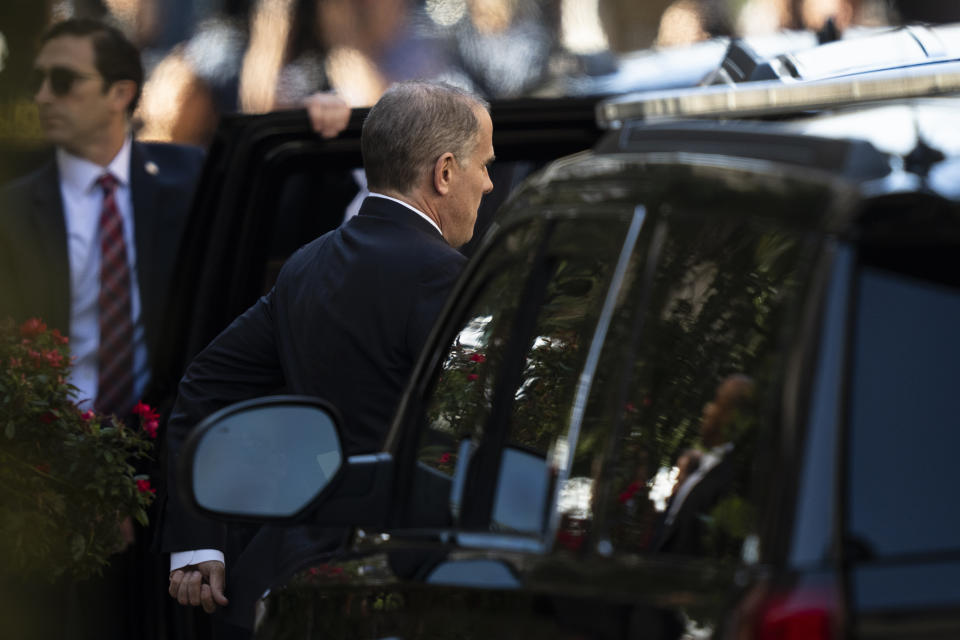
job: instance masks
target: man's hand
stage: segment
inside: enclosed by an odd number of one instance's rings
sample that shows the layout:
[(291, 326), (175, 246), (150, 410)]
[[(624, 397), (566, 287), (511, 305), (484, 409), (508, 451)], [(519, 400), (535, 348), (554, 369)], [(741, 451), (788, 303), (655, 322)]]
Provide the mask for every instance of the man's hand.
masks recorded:
[(313, 129), (324, 138), (332, 138), (339, 134), (347, 125), (350, 117), (351, 109), (345, 101), (334, 93), (319, 92), (311, 95), (304, 100), (304, 106), (307, 110)]
[(225, 578), (225, 571), (224, 564), (215, 560), (211, 560), (194, 565), (190, 565), (174, 571), (170, 574), (169, 594), (181, 604), (193, 606), (201, 605), (206, 613), (213, 613), (218, 606), (226, 606), (229, 600), (224, 596)]

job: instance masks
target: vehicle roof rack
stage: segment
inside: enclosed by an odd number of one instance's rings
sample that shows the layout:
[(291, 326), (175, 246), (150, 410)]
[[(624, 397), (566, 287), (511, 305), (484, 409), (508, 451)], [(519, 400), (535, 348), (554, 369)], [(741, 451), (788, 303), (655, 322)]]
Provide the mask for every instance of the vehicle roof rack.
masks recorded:
[(631, 94), (602, 101), (596, 107), (597, 123), (602, 129), (619, 129), (624, 121), (637, 120), (656, 121), (689, 118), (742, 118), (771, 116), (820, 110), (874, 101), (942, 95), (960, 91), (960, 61), (931, 63), (810, 82), (784, 83), (780, 81), (761, 81), (734, 85), (712, 86)]

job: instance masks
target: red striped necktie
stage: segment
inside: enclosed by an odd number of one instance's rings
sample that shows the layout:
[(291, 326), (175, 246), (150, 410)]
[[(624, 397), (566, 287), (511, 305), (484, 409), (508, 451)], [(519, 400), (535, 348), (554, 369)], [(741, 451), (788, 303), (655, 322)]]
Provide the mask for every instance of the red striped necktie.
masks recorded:
[(116, 189), (118, 182), (114, 176), (108, 173), (101, 176), (97, 181), (104, 194), (99, 226), (101, 254), (99, 308), (98, 388), (95, 408), (98, 412), (123, 415), (133, 406), (133, 330), (131, 296), (131, 278), (124, 236), (124, 224), (116, 203)]

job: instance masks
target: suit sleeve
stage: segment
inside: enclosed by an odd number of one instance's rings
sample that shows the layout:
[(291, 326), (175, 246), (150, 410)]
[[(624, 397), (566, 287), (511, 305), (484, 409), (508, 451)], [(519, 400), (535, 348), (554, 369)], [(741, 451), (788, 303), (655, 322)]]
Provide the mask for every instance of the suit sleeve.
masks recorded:
[(176, 471), (180, 451), (186, 438), (195, 426), (213, 412), (240, 401), (268, 394), (283, 386), (284, 378), (277, 353), (273, 321), (273, 291), (240, 316), (208, 345), (190, 364), (178, 387), (178, 394), (167, 428), (167, 477), (169, 489), (160, 531), (162, 551), (179, 551), (205, 548), (225, 550), (225, 528), (215, 521), (196, 517), (189, 513), (180, 498)]

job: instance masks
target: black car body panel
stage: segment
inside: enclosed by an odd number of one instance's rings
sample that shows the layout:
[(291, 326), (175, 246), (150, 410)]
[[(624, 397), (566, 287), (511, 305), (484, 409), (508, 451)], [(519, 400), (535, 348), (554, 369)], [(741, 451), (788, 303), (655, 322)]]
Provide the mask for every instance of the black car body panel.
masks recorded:
[[(494, 104), (496, 162), (506, 161), (496, 216), (480, 214), (484, 232), (415, 369), (379, 458), (369, 458), (363, 502), (348, 498), (345, 479), (304, 521), (356, 525), (341, 552), (303, 559), (300, 572), (261, 601), (257, 637), (458, 638), (466, 637), (597, 638), (947, 638), (960, 632), (958, 525), (950, 475), (958, 432), (952, 405), (960, 319), (960, 205), (958, 137), (946, 126), (960, 114), (956, 96), (892, 97), (744, 116), (624, 120), (606, 134), (592, 124), (593, 99)], [(194, 237), (188, 257), (181, 283), (199, 317), (176, 328), (176, 368), (265, 287), (269, 265), (293, 246), (267, 250), (265, 241), (281, 218), (277, 182), (299, 169), (356, 167), (359, 116), (339, 143), (310, 139), (301, 114), (260, 118), (238, 152), (247, 168), (235, 171), (212, 154), (208, 178), (229, 173), (221, 188), (233, 201), (199, 200), (194, 233), (218, 236), (212, 250)], [(717, 385), (731, 373), (746, 373), (756, 381), (755, 406), (711, 463), (730, 461), (726, 491), (696, 515), (682, 546), (669, 547), (678, 454), (697, 443)], [(312, 201), (339, 210), (346, 198)], [(227, 130), (222, 145), (238, 144)]]

